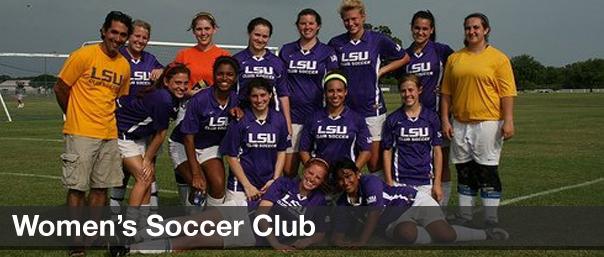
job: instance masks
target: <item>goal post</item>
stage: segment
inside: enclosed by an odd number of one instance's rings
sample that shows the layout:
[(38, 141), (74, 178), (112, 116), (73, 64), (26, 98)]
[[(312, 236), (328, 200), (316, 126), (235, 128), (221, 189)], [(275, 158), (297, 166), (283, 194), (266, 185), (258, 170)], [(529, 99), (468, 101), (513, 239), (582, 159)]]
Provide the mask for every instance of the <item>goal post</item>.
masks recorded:
[(5, 102), (2, 96), (2, 92), (0, 90), (0, 101), (6, 115), (7, 116), (8, 122), (12, 122), (12, 119), (9, 112)]

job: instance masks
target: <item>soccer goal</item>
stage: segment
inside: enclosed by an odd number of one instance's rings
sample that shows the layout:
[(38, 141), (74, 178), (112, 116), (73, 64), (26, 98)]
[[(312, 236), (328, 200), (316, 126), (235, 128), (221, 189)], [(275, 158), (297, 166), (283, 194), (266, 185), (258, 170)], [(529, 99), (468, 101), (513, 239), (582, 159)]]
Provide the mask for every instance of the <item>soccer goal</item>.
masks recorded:
[[(0, 55), (0, 75), (8, 75), (14, 79), (26, 77), (34, 77), (43, 74), (57, 74), (65, 60), (70, 55), (66, 53), (18, 53), (2, 52)], [(13, 97), (16, 87), (11, 85), (7, 85), (4, 87), (0, 87), (0, 103), (6, 117), (0, 119), (10, 122), (14, 120), (47, 119), (49, 118), (38, 113), (24, 115), (28, 112), (16, 112), (16, 110), (10, 102)], [(155, 55), (161, 63), (165, 65), (173, 61), (178, 51), (186, 47), (191, 47), (197, 45), (194, 43), (149, 41), (145, 50)], [(50, 102), (55, 101), (51, 89), (45, 88), (39, 96), (36, 93), (42, 90), (34, 90), (28, 89), (27, 95), (37, 95), (32, 97), (40, 101), (46, 101)], [(218, 44), (216, 45), (234, 54), (244, 49), (248, 46), (242, 45)], [(100, 43), (102, 41), (87, 41), (81, 44), (82, 46)], [(279, 49), (276, 47), (267, 47), (267, 49), (277, 54)], [(62, 115), (56, 115), (56, 119), (63, 119)]]

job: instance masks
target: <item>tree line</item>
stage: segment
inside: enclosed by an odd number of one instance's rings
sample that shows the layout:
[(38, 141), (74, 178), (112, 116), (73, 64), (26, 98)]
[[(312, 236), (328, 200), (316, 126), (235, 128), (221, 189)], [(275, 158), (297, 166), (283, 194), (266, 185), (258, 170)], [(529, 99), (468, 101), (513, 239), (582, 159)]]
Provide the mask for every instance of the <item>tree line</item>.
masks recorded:
[(604, 88), (604, 59), (590, 59), (569, 64), (563, 67), (559, 67), (545, 66), (539, 62), (534, 57), (524, 54), (523, 55), (512, 57), (511, 61), (517, 86), (519, 90), (547, 89), (571, 89), (584, 88), (589, 89), (600, 88)]

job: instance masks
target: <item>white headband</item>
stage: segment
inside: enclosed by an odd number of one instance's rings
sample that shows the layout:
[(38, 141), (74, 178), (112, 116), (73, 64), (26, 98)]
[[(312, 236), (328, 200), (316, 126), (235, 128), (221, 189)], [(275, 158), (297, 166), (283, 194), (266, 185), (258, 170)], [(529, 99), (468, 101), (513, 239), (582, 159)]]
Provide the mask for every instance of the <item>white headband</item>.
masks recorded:
[(325, 87), (325, 84), (329, 81), (333, 79), (337, 79), (343, 82), (347, 88), (347, 81), (346, 77), (341, 74), (337, 73), (333, 73), (328, 75), (323, 79), (323, 84)]

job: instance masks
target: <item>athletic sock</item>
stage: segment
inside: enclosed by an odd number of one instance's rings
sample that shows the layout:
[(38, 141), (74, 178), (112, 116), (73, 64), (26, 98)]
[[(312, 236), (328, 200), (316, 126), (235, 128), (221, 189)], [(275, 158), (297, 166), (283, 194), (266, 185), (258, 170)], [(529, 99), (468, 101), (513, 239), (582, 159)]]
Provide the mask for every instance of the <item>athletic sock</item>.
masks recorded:
[(472, 208), (474, 205), (474, 197), (469, 195), (459, 194), (459, 206), (460, 208), (459, 213), (461, 217), (468, 220), (472, 220), (473, 216)]
[(498, 207), (500, 204), (500, 198), (480, 198), (482, 199), (482, 203), (485, 208), (485, 221), (487, 221), (487, 223), (498, 223)]
[(455, 231), (457, 236), (456, 235), (456, 240), (457, 242), (464, 241), (486, 240), (487, 236), (484, 230), (474, 229), (462, 226), (454, 225), (452, 225), (452, 227)]
[(159, 196), (157, 182), (155, 181), (153, 181), (151, 185), (150, 197), (150, 201), (149, 205), (155, 210), (159, 205)]
[(222, 206), (224, 204), (225, 196), (224, 196), (221, 198), (215, 198), (211, 197), (208, 193), (206, 200), (207, 202), (207, 206)]

